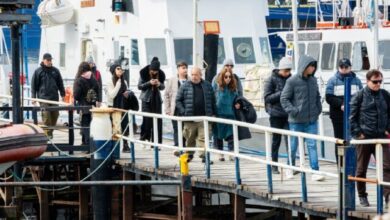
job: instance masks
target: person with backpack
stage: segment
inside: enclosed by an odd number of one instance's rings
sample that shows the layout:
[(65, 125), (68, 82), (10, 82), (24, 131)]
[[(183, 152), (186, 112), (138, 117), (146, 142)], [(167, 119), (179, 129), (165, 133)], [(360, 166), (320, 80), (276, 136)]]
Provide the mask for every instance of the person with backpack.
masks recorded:
[[(329, 78), (326, 88), (326, 101), (330, 107), (330, 118), (332, 122), (335, 137), (340, 139), (344, 139), (343, 118), (344, 120), (344, 84), (347, 77), (351, 77), (351, 94), (353, 95), (361, 89), (363, 88), (360, 80), (355, 73), (351, 71), (351, 62), (348, 58), (344, 58), (339, 60), (338, 66), (338, 70), (333, 77)], [(335, 144), (335, 153), (337, 164), (338, 162), (338, 144)]]
[[(383, 81), (383, 74), (378, 70), (374, 70), (367, 71), (366, 78), (366, 86), (354, 95), (351, 101), (350, 122), (351, 136), (355, 139), (363, 140), (364, 139), (386, 139), (390, 132), (390, 94), (385, 90), (380, 88)], [(356, 177), (361, 178), (366, 178), (367, 169), (370, 161), (371, 155), (375, 155), (376, 144), (367, 144), (363, 145), (356, 145), (356, 154), (357, 158)], [(390, 150), (388, 146), (383, 146), (383, 178), (385, 182), (390, 182)], [(360, 204), (364, 207), (369, 206), (366, 189), (366, 182), (357, 181), (357, 187)], [(390, 186), (384, 186), (384, 194), (386, 206), (388, 207), (390, 192)]]
[[(281, 129), (288, 129), (288, 114), (284, 110), (280, 102), (280, 97), (283, 89), (288, 78), (291, 76), (292, 62), (288, 57), (284, 57), (280, 60), (278, 69), (273, 69), (271, 76), (267, 79), (265, 83), (264, 94), (264, 99), (265, 103), (266, 111), (270, 116), (269, 120), (271, 127)], [(272, 133), (272, 162), (278, 162), (279, 149), (281, 142), (281, 135), (277, 133)], [(272, 174), (280, 174), (277, 166), (272, 166)], [(285, 140), (287, 146), (287, 136)]]
[[(98, 102), (99, 85), (97, 81), (93, 76), (91, 68), (87, 62), (81, 62), (78, 68), (78, 71), (76, 75), (73, 90), (74, 98), (77, 105), (82, 106), (96, 106), (96, 102)], [(92, 115), (90, 111), (81, 111), (81, 123), (82, 145), (89, 145), (89, 127), (92, 120)]]
[(96, 103), (96, 106), (99, 107), (101, 106), (102, 99), (102, 95), (103, 87), (101, 74), (99, 70), (97, 70), (97, 68), (92, 56), (89, 56), (86, 62), (88, 63), (91, 69), (92, 73), (94, 77), (98, 83), (99, 87), (98, 100)]

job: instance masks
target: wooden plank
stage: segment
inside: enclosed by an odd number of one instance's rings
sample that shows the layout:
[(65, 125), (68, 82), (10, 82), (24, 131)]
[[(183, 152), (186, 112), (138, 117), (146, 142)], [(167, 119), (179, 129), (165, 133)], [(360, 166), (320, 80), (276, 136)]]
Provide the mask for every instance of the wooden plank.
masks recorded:
[[(123, 186), (122, 188), (123, 204), (122, 208), (123, 212), (123, 220), (133, 220), (134, 218), (134, 186)], [(132, 173), (123, 170), (123, 180), (133, 180), (135, 179), (135, 175)]]
[(245, 204), (245, 198), (240, 196), (236, 194), (234, 194), (234, 213), (233, 211), (234, 216), (234, 220), (244, 220), (246, 219)]
[[(88, 207), (89, 201), (88, 188), (86, 187), (79, 186), (79, 219), (88, 219)], [(77, 166), (78, 170), (78, 179), (81, 180), (85, 175), (86, 177), (86, 170), (79, 165)]]

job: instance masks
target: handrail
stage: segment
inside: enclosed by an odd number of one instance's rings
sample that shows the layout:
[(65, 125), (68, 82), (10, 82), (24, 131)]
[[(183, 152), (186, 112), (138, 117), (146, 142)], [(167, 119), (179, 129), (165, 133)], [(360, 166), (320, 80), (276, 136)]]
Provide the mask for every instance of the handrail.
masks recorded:
[[(42, 103), (51, 104), (67, 106), (69, 106), (73, 105), (73, 104), (62, 102), (56, 101), (52, 101), (43, 99), (35, 98), (24, 97), (23, 99), (27, 100), (34, 101)], [(11, 99), (14, 98), (10, 95), (6, 95), (0, 94), (0, 99)]]

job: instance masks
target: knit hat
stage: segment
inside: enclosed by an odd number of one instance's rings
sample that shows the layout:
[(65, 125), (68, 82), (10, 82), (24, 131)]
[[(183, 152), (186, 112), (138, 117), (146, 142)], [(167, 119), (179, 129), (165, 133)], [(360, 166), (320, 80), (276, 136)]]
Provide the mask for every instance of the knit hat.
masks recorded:
[(92, 56), (88, 56), (86, 60), (87, 63), (92, 64), (94, 63), (94, 60)]
[(156, 71), (159, 70), (160, 70), (160, 63), (157, 57), (153, 57), (153, 58), (150, 65), (149, 69), (152, 70)]
[(340, 58), (338, 65), (339, 67), (343, 66), (348, 67), (352, 66), (351, 63), (351, 61), (347, 58), (342, 58), (341, 60)]
[(110, 70), (111, 74), (115, 74), (115, 70), (117, 67), (121, 67), (119, 64), (115, 63), (110, 66)]
[(225, 59), (223, 63), (224, 66), (228, 65), (232, 65), (233, 67), (234, 64), (232, 59)]
[(293, 65), (292, 66), (292, 61), (287, 57), (283, 57), (279, 62), (278, 70), (279, 69), (292, 69)]

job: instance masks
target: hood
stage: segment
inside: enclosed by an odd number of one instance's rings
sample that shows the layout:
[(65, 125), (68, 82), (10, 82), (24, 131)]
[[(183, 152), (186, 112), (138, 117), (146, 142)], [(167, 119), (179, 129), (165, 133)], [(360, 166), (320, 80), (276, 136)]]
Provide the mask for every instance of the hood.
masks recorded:
[[(305, 55), (301, 55), (299, 60), (297, 72), (297, 75), (298, 73), (301, 78), (303, 75), (304, 70), (306, 69), (311, 62), (317, 62), (313, 57)], [(318, 65), (315, 71), (312, 75), (313, 77), (315, 73), (318, 68)]]
[[(149, 81), (151, 79), (149, 73), (149, 66), (151, 65), (148, 65), (146, 66), (142, 69), (140, 71), (140, 76), (143, 81)], [(160, 83), (164, 83), (164, 82), (166, 78), (165, 74), (160, 68), (158, 75)]]

